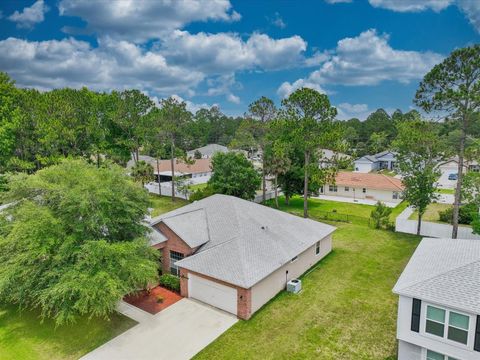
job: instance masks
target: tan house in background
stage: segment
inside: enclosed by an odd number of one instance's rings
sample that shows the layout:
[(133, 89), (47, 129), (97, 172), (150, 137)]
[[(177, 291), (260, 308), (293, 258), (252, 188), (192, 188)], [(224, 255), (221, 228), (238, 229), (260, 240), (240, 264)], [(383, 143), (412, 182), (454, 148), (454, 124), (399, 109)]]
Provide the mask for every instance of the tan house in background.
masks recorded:
[(404, 187), (401, 180), (396, 178), (376, 173), (343, 172), (339, 172), (336, 177), (335, 184), (326, 185), (321, 187), (319, 191), (320, 195), (331, 196), (344, 197), (361, 200), (362, 199), (394, 203), (398, 203), (402, 201), (402, 194)]

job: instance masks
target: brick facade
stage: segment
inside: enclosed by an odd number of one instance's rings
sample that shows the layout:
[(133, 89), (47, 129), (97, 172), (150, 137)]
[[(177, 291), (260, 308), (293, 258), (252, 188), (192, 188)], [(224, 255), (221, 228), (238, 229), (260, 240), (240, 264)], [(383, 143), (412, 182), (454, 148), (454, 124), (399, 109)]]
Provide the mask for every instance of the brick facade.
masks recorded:
[(188, 298), (188, 275), (191, 274), (217, 283), (223, 285), (233, 288), (237, 290), (237, 317), (244, 320), (248, 320), (251, 316), (251, 289), (245, 289), (229, 283), (195, 272), (186, 269), (180, 268), (181, 279), (180, 283), (181, 287), (181, 295)]
[(162, 257), (161, 261), (162, 265), (162, 273), (170, 273), (170, 251), (174, 251), (182, 254), (186, 257), (191, 255), (195, 252), (197, 248), (191, 248), (174, 232), (166, 225), (161, 222), (154, 226), (162, 232), (162, 233), (168, 240), (155, 246), (155, 248), (162, 250)]

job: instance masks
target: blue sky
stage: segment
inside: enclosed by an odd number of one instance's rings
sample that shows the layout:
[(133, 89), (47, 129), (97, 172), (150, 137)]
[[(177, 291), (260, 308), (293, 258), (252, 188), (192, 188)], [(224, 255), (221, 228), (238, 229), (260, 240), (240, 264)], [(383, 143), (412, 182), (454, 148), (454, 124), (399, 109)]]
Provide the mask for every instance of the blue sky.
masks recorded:
[(156, 99), (174, 95), (186, 101), (191, 111), (217, 103), (227, 114), (242, 115), (250, 102), (263, 95), (271, 98), (279, 104), (282, 98), (298, 87), (311, 87), (328, 94), (333, 104), (339, 108), (339, 118), (359, 117), (363, 119), (376, 108), (409, 110), (419, 81), (428, 70), (455, 49), (479, 42), (480, 24), (480, 0), (368, 0), (250, 1), (220, 0), (132, 1), (128, 0), (106, 1), (74, 0), (38, 1), (5, 1), (0, 3), (0, 71), (7, 71), (22, 87), (34, 87), (44, 90), (59, 87), (87, 87), (107, 92), (113, 89), (138, 88)]

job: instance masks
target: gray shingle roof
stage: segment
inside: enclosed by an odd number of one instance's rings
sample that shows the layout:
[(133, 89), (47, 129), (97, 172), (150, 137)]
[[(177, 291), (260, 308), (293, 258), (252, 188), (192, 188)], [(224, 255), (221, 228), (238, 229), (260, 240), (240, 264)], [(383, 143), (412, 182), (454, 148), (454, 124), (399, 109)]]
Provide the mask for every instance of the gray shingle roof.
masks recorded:
[[(334, 231), (335, 227), (312, 220), (303, 218), (235, 197), (223, 195), (215, 195), (193, 203), (151, 220), (152, 225), (163, 221), (179, 235), (183, 232), (195, 244), (202, 243), (208, 234), (208, 240), (195, 254), (177, 262), (178, 266), (245, 288), (249, 288)], [(207, 234), (203, 227), (206, 223)], [(198, 214), (204, 214), (203, 218)], [(174, 217), (176, 222), (172, 224)]]
[(208, 145), (195, 149), (188, 151), (187, 154), (192, 157), (197, 150), (203, 155), (211, 157), (213, 154), (217, 152), (221, 152), (225, 153), (228, 152), (228, 148), (225, 146), (217, 144), (208, 144)]
[(480, 240), (436, 239), (425, 238), (421, 242), (397, 282), (393, 290), (396, 294), (419, 298), (425, 301), (429, 301), (468, 312), (480, 314)]
[(167, 239), (160, 231), (153, 227), (150, 227), (148, 231), (147, 232), (146, 236), (149, 242), (149, 245), (152, 246), (159, 244), (167, 240)]

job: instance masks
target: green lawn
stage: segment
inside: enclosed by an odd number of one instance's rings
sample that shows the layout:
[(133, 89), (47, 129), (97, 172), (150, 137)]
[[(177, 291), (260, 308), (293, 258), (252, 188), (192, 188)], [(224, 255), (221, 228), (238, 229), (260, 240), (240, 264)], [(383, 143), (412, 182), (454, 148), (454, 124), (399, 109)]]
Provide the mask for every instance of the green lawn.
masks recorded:
[(436, 193), (437, 192), (441, 194), (452, 194), (452, 196), (455, 192), (455, 190), (453, 189), (437, 189)]
[[(363, 222), (362, 220), (368, 220), (371, 212), (375, 207), (370, 205), (347, 203), (315, 199), (309, 199), (308, 204), (309, 214), (313, 217), (324, 219), (326, 216), (330, 219), (334, 218), (347, 219), (344, 215), (348, 216), (348, 220), (354, 221), (357, 220)], [(299, 215), (303, 215), (303, 197), (297, 196), (291, 198), (289, 206), (285, 205), (284, 197), (282, 195), (279, 199), (280, 210), (287, 211)], [(265, 203), (269, 206), (274, 207), (274, 200), (270, 200)]]
[(248, 321), (240, 321), (202, 352), (194, 359), (338, 359), (347, 360), (396, 359), (396, 332), (397, 297), (390, 291), (420, 240), (415, 236), (390, 232), (383, 230), (374, 230), (363, 225), (342, 223), (334, 223), (338, 228), (333, 237), (334, 251), (324, 259), (309, 273), (303, 276), (303, 291), (298, 295), (282, 292), (259, 311)]
[(0, 360), (28, 360), (33, 359), (37, 360), (76, 359), (92, 350), (135, 325), (135, 321), (117, 313), (113, 315), (110, 321), (98, 319), (82, 320), (72, 325), (56, 327), (51, 320), (46, 320), (42, 323), (38, 316), (38, 312), (32, 311), (18, 311), (16, 307), (4, 305), (0, 305)]
[(151, 207), (153, 208), (151, 215), (153, 217), (157, 216), (185, 205), (189, 203), (187, 200), (176, 198), (173, 203), (171, 197), (165, 196), (161, 196), (150, 194), (151, 203)]
[(201, 184), (195, 184), (190, 186), (190, 189), (192, 192), (198, 190), (204, 189), (207, 185), (207, 183), (203, 183)]
[[(439, 216), (439, 212), (447, 209), (452, 207), (453, 206), (449, 204), (433, 203), (429, 205), (428, 206), (423, 216), (422, 220), (425, 221), (436, 222), (440, 222)], [(416, 220), (418, 219), (418, 213), (416, 210), (409, 218), (409, 219)]]

